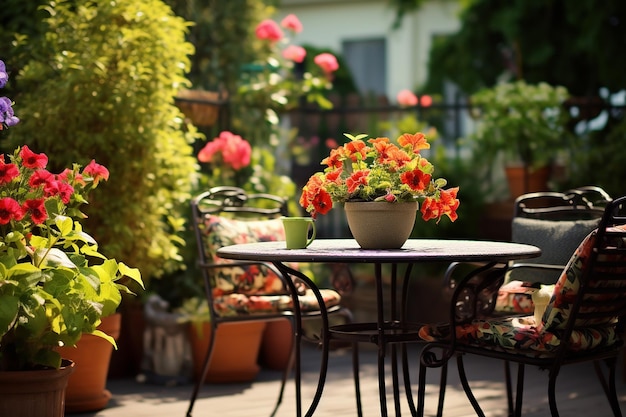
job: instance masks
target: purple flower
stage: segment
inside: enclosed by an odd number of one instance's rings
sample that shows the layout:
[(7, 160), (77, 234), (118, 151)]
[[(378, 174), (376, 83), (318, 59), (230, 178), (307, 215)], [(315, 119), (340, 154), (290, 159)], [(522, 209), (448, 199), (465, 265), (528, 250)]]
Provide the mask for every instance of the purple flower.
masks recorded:
[(8, 73), (6, 72), (6, 68), (4, 63), (1, 59), (0, 62), (0, 88), (4, 88), (8, 80)]
[[(15, 125), (19, 122), (19, 118), (16, 117), (12, 108), (12, 104), (11, 100), (6, 97), (0, 97), (0, 125), (3, 125), (7, 127), (10, 127)], [(0, 130), (2, 130), (1, 126), (0, 126)]]

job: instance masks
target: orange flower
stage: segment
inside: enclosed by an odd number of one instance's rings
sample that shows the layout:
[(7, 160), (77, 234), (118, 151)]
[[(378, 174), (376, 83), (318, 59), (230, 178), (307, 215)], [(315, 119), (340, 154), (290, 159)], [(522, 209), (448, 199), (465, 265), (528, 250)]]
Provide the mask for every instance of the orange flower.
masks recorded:
[(348, 189), (348, 193), (353, 193), (361, 185), (368, 185), (368, 180), (369, 170), (360, 170), (353, 173), (350, 177), (346, 179), (346, 184)]
[(429, 184), (431, 179), (431, 175), (425, 173), (418, 168), (414, 170), (406, 172), (401, 175), (401, 179), (402, 183), (407, 184), (412, 190), (419, 191), (424, 191)]
[(414, 134), (405, 133), (398, 138), (398, 143), (403, 146), (411, 145), (413, 152), (418, 153), (423, 149), (430, 149), (430, 145), (427, 140), (424, 134), (419, 132)]

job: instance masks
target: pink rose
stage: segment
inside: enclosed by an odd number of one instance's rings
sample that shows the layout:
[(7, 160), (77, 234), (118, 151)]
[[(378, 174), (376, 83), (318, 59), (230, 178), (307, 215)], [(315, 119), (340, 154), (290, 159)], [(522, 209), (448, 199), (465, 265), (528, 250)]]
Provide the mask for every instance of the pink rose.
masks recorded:
[(412, 106), (416, 106), (418, 103), (418, 99), (416, 95), (411, 91), (407, 89), (405, 89), (400, 91), (397, 95), (397, 101), (400, 106), (410, 107)]
[(329, 53), (321, 53), (314, 58), (314, 63), (318, 65), (327, 75), (335, 71), (340, 67), (335, 56)]
[(281, 22), (281, 26), (286, 29), (293, 31), (295, 33), (299, 33), (303, 30), (303, 26), (299, 19), (293, 14), (288, 14)]
[(297, 63), (302, 63), (306, 55), (306, 51), (303, 47), (295, 45), (290, 45), (282, 51), (282, 56), (286, 59), (293, 61)]
[(224, 141), (224, 145), (222, 149), (222, 155), (224, 163), (230, 165), (234, 170), (238, 170), (247, 166), (250, 164), (251, 156), (251, 147), (249, 143), (238, 135), (231, 134), (231, 135), (228, 139)]
[(276, 42), (282, 39), (283, 33), (277, 23), (270, 19), (266, 19), (259, 23), (255, 29), (255, 33), (257, 38), (263, 40), (268, 40), (272, 42)]

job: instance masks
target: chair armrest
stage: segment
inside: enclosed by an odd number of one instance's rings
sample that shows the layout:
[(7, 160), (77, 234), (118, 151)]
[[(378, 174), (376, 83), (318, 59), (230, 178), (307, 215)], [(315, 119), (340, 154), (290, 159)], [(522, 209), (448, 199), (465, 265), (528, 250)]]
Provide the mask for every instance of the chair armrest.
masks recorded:
[(524, 268), (529, 269), (552, 270), (560, 271), (564, 269), (565, 265), (546, 264), (534, 263), (516, 263), (509, 266), (509, 270), (520, 269)]

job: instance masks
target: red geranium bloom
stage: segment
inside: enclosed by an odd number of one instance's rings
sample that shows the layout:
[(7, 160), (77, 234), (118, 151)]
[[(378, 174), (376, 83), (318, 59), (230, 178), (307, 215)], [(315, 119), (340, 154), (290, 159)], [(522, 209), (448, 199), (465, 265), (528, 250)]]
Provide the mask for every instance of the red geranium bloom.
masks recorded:
[(22, 159), (22, 162), (25, 167), (33, 169), (38, 169), (45, 168), (48, 162), (48, 157), (43, 153), (38, 154), (31, 151), (25, 144), (21, 149), (19, 154)]
[(26, 200), (23, 206), (24, 212), (28, 213), (35, 224), (43, 224), (48, 217), (48, 215), (44, 204), (45, 200), (43, 197), (38, 199), (34, 199)]
[(0, 162), (0, 184), (6, 184), (11, 182), (15, 178), (19, 175), (19, 171), (16, 165), (12, 163), (5, 164), (3, 158)]
[(18, 221), (22, 219), (24, 214), (22, 209), (17, 201), (10, 197), (0, 198), (0, 225), (4, 225), (9, 223), (12, 219)]

